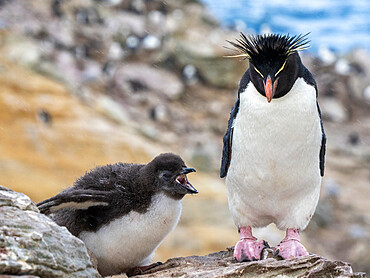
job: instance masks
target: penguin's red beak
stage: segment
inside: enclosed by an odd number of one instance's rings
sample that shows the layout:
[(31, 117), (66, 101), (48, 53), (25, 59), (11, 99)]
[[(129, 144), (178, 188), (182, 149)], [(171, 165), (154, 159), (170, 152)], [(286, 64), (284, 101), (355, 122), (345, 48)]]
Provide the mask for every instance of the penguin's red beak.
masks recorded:
[(264, 85), (265, 93), (268, 103), (270, 103), (275, 94), (278, 81), (279, 78), (277, 78), (272, 84), (272, 80), (269, 74), (268, 76), (265, 83), (264, 81)]

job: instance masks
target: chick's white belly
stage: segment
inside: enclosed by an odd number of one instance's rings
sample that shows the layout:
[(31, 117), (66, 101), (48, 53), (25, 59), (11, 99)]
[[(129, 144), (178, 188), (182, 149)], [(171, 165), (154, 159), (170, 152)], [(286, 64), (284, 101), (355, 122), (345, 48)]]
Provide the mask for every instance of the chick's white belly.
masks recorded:
[(172, 199), (161, 193), (153, 196), (152, 203), (147, 212), (143, 214), (133, 211), (121, 218), (117, 219), (102, 227), (96, 232), (82, 232), (79, 236), (85, 243), (88, 249), (93, 252), (98, 261), (98, 270), (103, 275), (107, 275), (118, 274), (136, 266), (140, 266), (149, 264), (153, 256), (156, 249), (166, 236), (170, 232), (175, 228), (179, 220), (182, 208), (181, 201)]
[(312, 216), (318, 202), (321, 180), (319, 169), (319, 154), (321, 143), (321, 129), (314, 95), (303, 95), (294, 91), (281, 98), (272, 100), (270, 104), (257, 92), (250, 91), (242, 94), (240, 109), (234, 124), (234, 128), (232, 148), (232, 157), (226, 180), (230, 210), (235, 222), (238, 227), (247, 226), (262, 227), (274, 222), (280, 229), (293, 228), (304, 229)]

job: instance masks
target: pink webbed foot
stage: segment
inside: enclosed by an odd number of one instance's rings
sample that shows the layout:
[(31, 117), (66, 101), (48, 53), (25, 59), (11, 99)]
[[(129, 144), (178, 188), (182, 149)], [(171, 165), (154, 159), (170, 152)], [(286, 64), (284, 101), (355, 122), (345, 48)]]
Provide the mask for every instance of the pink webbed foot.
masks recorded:
[(300, 241), (299, 230), (297, 229), (287, 229), (286, 236), (277, 246), (275, 249), (275, 253), (273, 254), (276, 256), (278, 255), (284, 259), (289, 259), (301, 256), (305, 256), (309, 254), (305, 248), (301, 243)]
[(251, 239), (241, 239), (236, 245), (234, 251), (234, 259), (239, 262), (260, 260), (261, 258), (261, 254), (264, 248), (268, 247), (268, 243), (263, 240), (259, 241)]
[(240, 230), (240, 239), (237, 243), (234, 249), (234, 254), (233, 256), (235, 260), (239, 262), (260, 260), (261, 258), (261, 254), (264, 248), (269, 247), (268, 243), (267, 242), (263, 240), (259, 241), (252, 235), (250, 227), (242, 227)]

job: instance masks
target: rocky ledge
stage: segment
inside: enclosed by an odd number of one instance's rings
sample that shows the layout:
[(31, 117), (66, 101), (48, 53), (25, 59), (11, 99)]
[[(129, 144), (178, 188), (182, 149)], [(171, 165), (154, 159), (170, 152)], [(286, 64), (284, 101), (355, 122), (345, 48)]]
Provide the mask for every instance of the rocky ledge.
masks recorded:
[[(101, 277), (93, 267), (93, 263), (90, 261), (87, 250), (82, 241), (72, 235), (63, 227), (57, 225), (45, 215), (40, 214), (34, 203), (25, 195), (0, 186), (0, 277), (26, 276), (31, 277)], [(353, 273), (351, 265), (345, 262), (328, 260), (319, 256), (314, 255), (288, 260), (280, 260), (273, 258), (271, 248), (264, 251), (264, 260), (240, 263), (234, 263), (232, 257), (233, 249), (229, 248), (228, 250), (210, 254), (205, 256), (194, 256), (170, 259), (163, 264), (144, 273), (139, 277), (258, 277), (366, 277), (364, 273)], [(128, 277), (124, 274), (113, 277)]]
[(0, 186), (0, 277), (16, 276), (41, 277), (101, 277), (93, 267), (88, 255), (87, 250), (82, 241), (70, 234), (66, 228), (59, 226), (46, 216), (42, 214), (40, 214), (35, 204), (25, 195)]
[(259, 277), (263, 278), (268, 277), (360, 277), (366, 277), (364, 273), (353, 273), (351, 265), (348, 263), (340, 261), (333, 261), (326, 259), (314, 254), (308, 256), (287, 260), (280, 260), (272, 257), (272, 249), (265, 249), (264, 256), (266, 259), (259, 261), (236, 263), (233, 260), (233, 248), (228, 248), (228, 250), (214, 253), (204, 256), (193, 256), (182, 258), (173, 258), (161, 265), (148, 271), (139, 277), (213, 277)]

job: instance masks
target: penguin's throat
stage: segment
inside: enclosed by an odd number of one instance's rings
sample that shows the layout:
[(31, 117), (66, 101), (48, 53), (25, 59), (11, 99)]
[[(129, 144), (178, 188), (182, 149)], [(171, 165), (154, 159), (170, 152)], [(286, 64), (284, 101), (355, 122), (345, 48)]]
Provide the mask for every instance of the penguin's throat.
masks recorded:
[(183, 185), (187, 186), (187, 179), (185, 174), (181, 174), (183, 175), (179, 175), (176, 179), (176, 183), (177, 182)]

